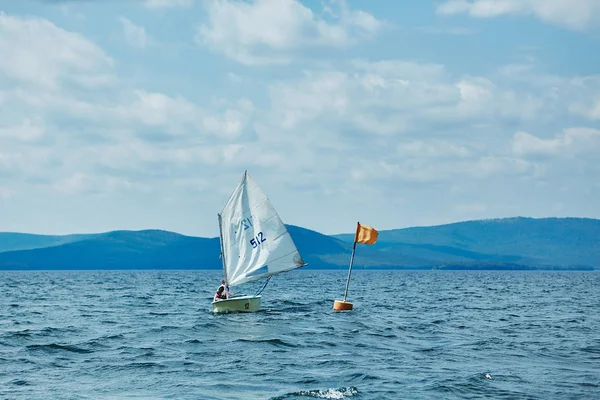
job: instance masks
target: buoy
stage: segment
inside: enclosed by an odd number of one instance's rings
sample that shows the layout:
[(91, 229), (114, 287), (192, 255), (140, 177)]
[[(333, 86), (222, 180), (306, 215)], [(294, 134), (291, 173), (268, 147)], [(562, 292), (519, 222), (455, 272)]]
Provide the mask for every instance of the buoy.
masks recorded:
[(358, 221), (353, 245), (350, 263), (346, 285), (344, 296), (343, 300), (335, 300), (333, 308), (334, 311), (348, 311), (353, 309), (352, 303), (346, 301), (355, 253), (357, 243), (368, 244), (373, 244), (376, 242), (379, 232), (370, 226), (362, 225)]
[(333, 310), (335, 311), (339, 311), (352, 310), (353, 306), (352, 303), (341, 300), (335, 300), (334, 303)]

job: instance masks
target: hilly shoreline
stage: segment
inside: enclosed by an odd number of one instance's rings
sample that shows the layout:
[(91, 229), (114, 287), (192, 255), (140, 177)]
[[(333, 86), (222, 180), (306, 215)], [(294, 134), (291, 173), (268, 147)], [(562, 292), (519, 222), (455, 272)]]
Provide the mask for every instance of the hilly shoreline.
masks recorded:
[[(378, 242), (373, 245), (360, 245), (356, 253), (355, 269), (456, 270), (594, 270), (600, 267), (600, 220), (585, 218), (531, 218), (517, 217), (513, 218), (467, 221), (444, 225), (387, 230), (380, 231)], [(107, 270), (156, 269), (191, 269), (204, 270), (221, 269), (219, 239), (188, 236), (162, 230), (144, 230), (140, 231), (115, 231), (93, 234), (78, 234), (57, 236), (20, 233), (0, 232), (0, 270)], [(353, 234), (326, 235), (298, 226), (288, 225), (288, 229), (305, 261), (310, 264), (305, 269), (347, 269), (352, 246)]]

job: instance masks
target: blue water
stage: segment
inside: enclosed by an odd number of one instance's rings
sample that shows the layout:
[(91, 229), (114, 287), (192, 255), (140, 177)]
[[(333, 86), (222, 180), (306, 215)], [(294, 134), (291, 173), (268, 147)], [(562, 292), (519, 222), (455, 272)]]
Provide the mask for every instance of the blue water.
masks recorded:
[(252, 314), (212, 315), (210, 301), (221, 279), (218, 271), (114, 271), (0, 272), (0, 399), (280, 399), (437, 399), (468, 398), (497, 399), (600, 399), (600, 272), (453, 272), (353, 271), (348, 300), (354, 303), (354, 311), (339, 314), (332, 311), (333, 300), (343, 296), (347, 271), (296, 270), (274, 278), (263, 293), (263, 311)]

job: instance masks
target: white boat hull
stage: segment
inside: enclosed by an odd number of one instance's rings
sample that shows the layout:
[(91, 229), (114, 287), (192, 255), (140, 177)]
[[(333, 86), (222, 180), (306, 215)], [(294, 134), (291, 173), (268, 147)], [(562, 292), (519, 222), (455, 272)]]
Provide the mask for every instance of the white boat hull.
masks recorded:
[(222, 300), (217, 300), (212, 303), (214, 313), (247, 312), (255, 312), (260, 309), (261, 297), (260, 295), (256, 296), (249, 295), (247, 296), (240, 296)]

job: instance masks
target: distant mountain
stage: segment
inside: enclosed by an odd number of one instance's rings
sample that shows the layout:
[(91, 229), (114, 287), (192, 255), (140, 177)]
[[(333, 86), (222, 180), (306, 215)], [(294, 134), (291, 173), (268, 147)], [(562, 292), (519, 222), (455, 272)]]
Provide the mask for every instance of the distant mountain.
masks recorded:
[[(551, 218), (537, 219), (515, 218), (461, 222), (453, 224), (380, 231), (379, 241), (373, 245), (358, 245), (355, 260), (355, 268), (407, 269), (589, 269), (600, 268), (600, 220), (575, 218)], [(15, 233), (0, 233), (0, 270), (21, 269), (221, 269), (219, 238), (192, 237), (161, 230), (139, 231), (117, 231), (95, 234), (52, 236)], [(297, 226), (288, 225), (288, 229), (305, 261), (309, 264), (306, 269), (348, 269), (352, 247), (353, 233), (329, 236)]]
[(97, 234), (80, 234), (56, 236), (21, 233), (8, 233), (0, 232), (0, 252), (15, 250), (26, 250), (59, 245), (79, 241), (99, 235)]
[[(78, 241), (29, 250), (8, 251), (0, 253), (0, 269), (162, 269), (212, 269), (221, 268), (218, 238), (212, 239), (191, 237), (160, 230), (147, 230), (143, 231), (115, 231), (88, 237), (81, 236)], [(48, 237), (48, 242), (53, 242), (52, 237)]]
[[(379, 240), (374, 246), (386, 251), (420, 254), (431, 260), (444, 263), (475, 261), (524, 264), (529, 265), (583, 265), (600, 267), (600, 220), (584, 218), (544, 218), (540, 219), (518, 217), (512, 218), (469, 221), (429, 227), (418, 227), (380, 231)], [(353, 234), (343, 234), (332, 236), (345, 241), (353, 241)]]

